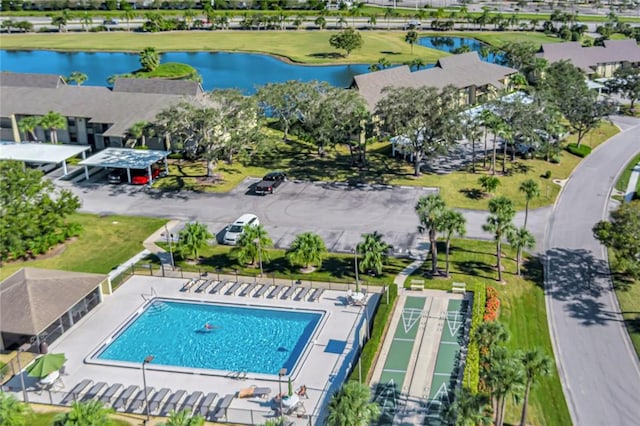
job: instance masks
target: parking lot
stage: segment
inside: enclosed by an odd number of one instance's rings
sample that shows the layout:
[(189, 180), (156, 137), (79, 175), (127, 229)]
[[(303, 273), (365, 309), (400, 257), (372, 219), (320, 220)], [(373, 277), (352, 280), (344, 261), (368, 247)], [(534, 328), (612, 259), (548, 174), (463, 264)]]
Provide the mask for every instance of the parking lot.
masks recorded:
[(376, 230), (384, 235), (384, 239), (400, 254), (413, 247), (417, 234), (417, 218), (414, 212), (415, 203), (419, 197), (433, 193), (435, 189), (412, 187), (365, 186), (357, 187), (336, 183), (289, 181), (282, 185), (274, 195), (258, 196), (253, 194), (250, 188), (258, 179), (248, 178), (227, 194), (211, 194), (188, 192), (164, 192), (136, 186), (124, 185), (106, 185), (102, 183), (74, 183), (57, 181), (58, 185), (69, 188), (80, 197), (83, 203), (81, 211), (98, 214), (119, 214), (153, 216), (179, 219), (185, 221), (199, 221), (207, 224), (211, 232), (221, 236), (225, 227), (243, 213), (255, 213), (269, 233), (276, 247), (286, 248), (299, 233), (311, 231), (321, 235), (330, 251), (345, 252), (352, 250), (361, 239), (361, 235)]

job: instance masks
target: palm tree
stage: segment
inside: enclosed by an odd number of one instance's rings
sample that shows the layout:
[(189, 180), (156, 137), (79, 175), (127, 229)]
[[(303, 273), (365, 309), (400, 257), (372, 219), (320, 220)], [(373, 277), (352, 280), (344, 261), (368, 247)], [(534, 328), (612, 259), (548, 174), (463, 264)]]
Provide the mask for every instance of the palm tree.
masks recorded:
[(476, 141), (480, 138), (480, 133), (481, 121), (477, 117), (472, 119), (467, 120), (464, 124), (464, 133), (467, 140), (471, 141), (472, 145), (472, 173), (476, 174)]
[(398, 14), (393, 8), (389, 7), (385, 9), (384, 18), (386, 20), (387, 24), (387, 30), (391, 29), (390, 28), (390, 19), (399, 15)]
[(551, 359), (537, 348), (529, 350), (521, 354), (521, 360), (523, 367), (525, 379), (525, 387), (522, 412), (520, 426), (526, 426), (527, 409), (529, 396), (531, 387), (537, 383), (541, 376), (546, 376), (551, 374), (553, 364)]
[(438, 193), (426, 196), (420, 197), (416, 204), (415, 209), (419, 219), (419, 232), (428, 232), (431, 249), (432, 263), (432, 274), (437, 275), (437, 232), (441, 224), (442, 217), (446, 208), (444, 200)]
[(355, 29), (356, 25), (355, 22), (355, 18), (363, 15), (363, 8), (366, 4), (363, 2), (355, 2), (352, 7), (348, 10), (348, 15), (352, 17), (352, 25)]
[(187, 29), (190, 29), (193, 21), (197, 14), (193, 9), (188, 9), (184, 11), (183, 16), (184, 21), (186, 25)]
[(496, 426), (503, 426), (504, 420), (506, 401), (509, 396), (518, 396), (522, 393), (525, 380), (523, 366), (520, 360), (520, 354), (508, 354), (505, 358), (491, 364), (490, 376), (491, 378), (493, 395), (495, 399), (496, 411)]
[(425, 65), (424, 61), (420, 58), (415, 58), (405, 64), (407, 65), (413, 70), (415, 69), (416, 71), (421, 70), (419, 69), (425, 66)]
[(148, 72), (150, 72), (156, 69), (160, 62), (160, 58), (155, 48), (153, 47), (145, 47), (139, 54), (139, 58), (142, 70)]
[(490, 400), (486, 394), (478, 393), (474, 393), (465, 387), (462, 387), (456, 394), (453, 402), (448, 410), (447, 415), (451, 420), (455, 420), (455, 425), (460, 426), (490, 426), (493, 422), (491, 411)]
[(83, 84), (89, 78), (86, 74), (79, 71), (73, 71), (66, 80), (70, 82), (75, 82), (77, 86), (79, 86)]
[(303, 267), (303, 270), (308, 271), (312, 267), (321, 267), (323, 257), (327, 250), (325, 244), (321, 237), (317, 234), (306, 232), (301, 234), (297, 235), (286, 254), (287, 258), (292, 265), (298, 265)]
[(521, 261), (522, 253), (523, 249), (534, 249), (536, 241), (532, 233), (523, 227), (524, 228), (512, 229), (507, 235), (507, 240), (511, 246), (515, 249), (517, 254), (516, 259), (517, 275), (520, 276), (521, 274)]
[(22, 426), (26, 424), (27, 416), (31, 413), (31, 409), (29, 405), (19, 401), (12, 395), (0, 391), (0, 424), (8, 426)]
[(179, 233), (178, 239), (177, 250), (181, 256), (188, 255), (194, 260), (198, 259), (199, 250), (206, 245), (209, 239), (213, 238), (213, 236), (208, 230), (207, 226), (204, 224), (196, 222), (192, 222), (187, 224)]
[(18, 128), (20, 132), (22, 132), (24, 139), (30, 140), (37, 141), (37, 136), (35, 130), (40, 124), (40, 119), (34, 116), (28, 116), (21, 119), (18, 123)]
[(509, 78), (509, 87), (512, 89), (518, 89), (518, 90), (526, 88), (528, 86), (528, 82), (525, 76), (521, 73), (516, 73)]
[(498, 281), (502, 283), (502, 239), (508, 235), (513, 226), (512, 222), (516, 212), (513, 201), (503, 196), (499, 196), (489, 201), (489, 209), (490, 215), (487, 219), (487, 223), (483, 225), (483, 230), (493, 233), (496, 244), (496, 250), (498, 277)]
[(525, 194), (525, 201), (526, 199), (525, 209), (524, 230), (527, 226), (528, 215), (529, 209), (529, 204), (532, 199), (539, 197), (541, 193), (540, 188), (538, 182), (532, 179), (527, 179), (520, 184), (519, 191)]
[(506, 343), (509, 340), (510, 336), (508, 331), (503, 323), (496, 321), (488, 321), (486, 322), (481, 322), (474, 332), (472, 338), (478, 345), (483, 360), (486, 360), (489, 355), (493, 350), (496, 347), (500, 344)]
[(411, 53), (413, 56), (413, 50), (414, 44), (418, 42), (418, 33), (413, 30), (409, 30), (405, 36), (405, 42), (409, 43), (411, 47)]
[(328, 405), (328, 411), (327, 424), (330, 426), (367, 426), (377, 419), (380, 415), (380, 407), (375, 403), (371, 401), (370, 389), (367, 385), (354, 381), (349, 381), (339, 390), (333, 395)]
[(174, 410), (169, 413), (169, 417), (167, 422), (160, 424), (163, 426), (203, 426), (205, 421), (205, 420), (202, 416), (198, 415), (193, 416), (190, 410), (186, 410), (178, 411), (180, 412)]
[(234, 246), (231, 251), (231, 255), (237, 259), (242, 264), (250, 264), (255, 266), (258, 259), (264, 262), (270, 262), (270, 255), (267, 248), (273, 245), (272, 241), (263, 225), (251, 226), (246, 227)]
[(122, 18), (126, 21), (127, 25), (127, 31), (130, 31), (130, 21), (134, 19), (136, 17), (136, 13), (135, 11), (128, 2), (123, 2), (121, 7), (123, 11), (122, 14)]
[(57, 130), (67, 128), (67, 120), (61, 113), (50, 111), (43, 116), (39, 121), (40, 126), (46, 129), (50, 130), (50, 138), (52, 143), (58, 143)]
[(56, 415), (53, 422), (53, 426), (83, 426), (87, 425), (98, 426), (106, 426), (112, 423), (108, 416), (114, 409), (106, 408), (99, 400), (90, 400), (85, 402), (81, 402), (75, 401), (72, 405), (70, 411)]
[(372, 15), (368, 17), (368, 25), (370, 29), (373, 29), (377, 23), (377, 17), (374, 15)]
[(479, 116), (480, 121), (482, 124), (484, 131), (484, 149), (483, 168), (487, 169), (486, 168), (487, 156), (487, 139), (489, 131), (492, 127), (494, 122), (499, 118), (488, 108), (483, 108)]
[(90, 29), (89, 28), (93, 23), (93, 19), (91, 15), (87, 12), (84, 12), (80, 19), (84, 31), (86, 32)]
[(150, 133), (152, 129), (149, 122), (145, 121), (140, 121), (135, 123), (127, 130), (127, 134), (136, 142), (141, 138), (141, 146), (146, 146), (146, 136)]
[(450, 261), (449, 263), (450, 242), (454, 233), (462, 237), (466, 232), (466, 218), (460, 213), (451, 209), (446, 209), (442, 215), (439, 231), (443, 233), (443, 236), (446, 242), (445, 251), (445, 259), (446, 265), (445, 272), (445, 276), (449, 278), (449, 269)]
[(502, 173), (506, 175), (506, 164), (508, 155), (507, 154), (507, 149), (509, 142), (513, 142), (514, 132), (513, 127), (504, 121), (496, 128), (498, 135), (502, 137), (503, 141), (503, 148), (502, 169)]
[(314, 24), (318, 26), (321, 30), (325, 29), (327, 24), (326, 18), (324, 16), (320, 16), (315, 19)]
[(484, 175), (478, 179), (478, 183), (479, 183), (482, 189), (485, 194), (490, 194), (494, 192), (500, 184), (500, 179), (494, 176)]
[(377, 275), (382, 274), (383, 265), (386, 259), (386, 253), (392, 247), (382, 240), (382, 235), (376, 231), (372, 233), (362, 235), (363, 241), (357, 245), (357, 252), (364, 254), (359, 264), (359, 268), (361, 272), (372, 271)]

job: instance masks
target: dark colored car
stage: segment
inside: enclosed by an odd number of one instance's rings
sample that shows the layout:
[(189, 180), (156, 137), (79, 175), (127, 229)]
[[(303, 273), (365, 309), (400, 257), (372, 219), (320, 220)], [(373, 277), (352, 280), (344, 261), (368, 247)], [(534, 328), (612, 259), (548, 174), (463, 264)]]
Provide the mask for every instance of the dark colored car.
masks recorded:
[(268, 194), (272, 194), (277, 187), (287, 180), (285, 172), (276, 171), (278, 172), (271, 172), (265, 175), (261, 181), (255, 186), (255, 193), (262, 195)]
[(125, 182), (127, 182), (127, 174), (126, 169), (113, 169), (108, 175), (108, 182), (114, 184), (119, 184)]

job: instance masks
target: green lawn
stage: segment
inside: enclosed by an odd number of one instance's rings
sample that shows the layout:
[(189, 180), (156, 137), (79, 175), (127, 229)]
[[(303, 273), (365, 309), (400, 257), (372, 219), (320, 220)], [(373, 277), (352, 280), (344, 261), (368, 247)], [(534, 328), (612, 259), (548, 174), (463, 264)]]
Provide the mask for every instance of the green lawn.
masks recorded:
[[(327, 254), (323, 261), (322, 267), (310, 273), (300, 273), (299, 267), (292, 267), (284, 255), (286, 251), (279, 249), (268, 249), (270, 261), (263, 261), (263, 271), (268, 277), (283, 278), (294, 280), (345, 283), (355, 283), (354, 262), (354, 256), (350, 254)], [(230, 255), (231, 247), (217, 244), (205, 247), (199, 254), (200, 258), (197, 263), (192, 261), (176, 258), (176, 266), (181, 268), (185, 271), (195, 271), (202, 272), (207, 271), (211, 273), (219, 271), (223, 274), (233, 274), (237, 271), (238, 275), (249, 276), (259, 276), (259, 266), (256, 259), (256, 265), (241, 265)], [(408, 259), (402, 259), (390, 257), (384, 267), (383, 272), (380, 276), (373, 276), (365, 274), (359, 274), (359, 279), (362, 284), (380, 285), (392, 283), (396, 275), (412, 262)], [(148, 259), (154, 264), (159, 266), (157, 259)], [(168, 250), (167, 244), (159, 243), (160, 246)], [(150, 263), (146, 260), (140, 263)]]
[[(52, 426), (54, 417), (60, 412), (34, 412), (26, 418), (28, 426)], [(108, 426), (129, 426), (135, 423), (133, 423), (119, 419), (111, 419)]]
[[(359, 63), (376, 63), (382, 56), (394, 63), (404, 63), (417, 57), (430, 64), (448, 53), (416, 45), (412, 56), (410, 45), (404, 41), (405, 32), (361, 31), (364, 41), (363, 48), (354, 52), (348, 57), (336, 56), (337, 51), (329, 45), (329, 38), (336, 31), (184, 31), (151, 34), (130, 32), (88, 33), (9, 34), (2, 34), (2, 49), (49, 49), (69, 51), (139, 51), (146, 47), (154, 47), (160, 51), (230, 51), (267, 53), (287, 58), (295, 62), (310, 64)], [(477, 37), (489, 42), (493, 38), (498, 43), (508, 39), (512, 40), (531, 41), (537, 43), (558, 41), (539, 33), (515, 32), (494, 33), (488, 32), (466, 32), (461, 34), (467, 37)], [(421, 33), (425, 35), (442, 35), (442, 33)]]
[[(636, 155), (627, 165), (620, 176), (620, 177), (616, 183), (615, 188), (620, 191), (626, 192), (628, 184), (632, 171), (632, 169), (636, 167), (640, 162), (640, 154)], [(637, 184), (640, 185), (640, 179)]]
[[(613, 271), (612, 278), (616, 294), (625, 322), (626, 327), (638, 357), (640, 357), (640, 280), (634, 280), (629, 277), (620, 274)], [(611, 249), (608, 250), (609, 261), (612, 265), (615, 260), (615, 255)]]
[[(451, 257), (451, 277), (447, 279), (423, 277), (428, 288), (450, 290), (452, 282), (464, 282), (468, 285), (479, 282), (495, 287), (498, 291), (501, 302), (500, 320), (508, 326), (511, 334), (509, 346), (514, 349), (540, 348), (552, 358), (553, 352), (547, 324), (543, 285), (542, 265), (537, 259), (530, 258), (523, 268), (524, 277), (516, 277), (514, 254), (507, 246), (503, 261), (505, 285), (501, 285), (496, 282), (497, 274), (495, 267), (495, 244), (491, 242), (458, 239), (452, 242)], [(530, 399), (528, 423), (538, 426), (551, 426), (572, 424), (564, 398), (559, 378), (555, 369), (553, 375), (543, 379), (533, 391)], [(521, 405), (508, 407), (507, 424), (517, 424), (520, 415)], [(422, 277), (430, 268), (430, 260), (427, 260), (421, 269), (414, 274)], [(444, 247), (439, 253), (439, 268), (444, 269)]]
[[(217, 171), (225, 180), (220, 183), (201, 182), (206, 170), (203, 162), (190, 162), (179, 160), (170, 160), (169, 176), (156, 181), (153, 187), (171, 190), (190, 190), (216, 192), (227, 192), (248, 176), (260, 177), (268, 171), (276, 169), (286, 170), (291, 178), (314, 181), (319, 180), (342, 181), (353, 183), (381, 183), (388, 184), (438, 187), (450, 206), (471, 209), (487, 209), (489, 197), (477, 198), (475, 190), (479, 189), (478, 178), (487, 171), (480, 166), (476, 174), (460, 171), (448, 174), (425, 173), (418, 177), (413, 176), (413, 166), (407, 161), (392, 158), (390, 142), (375, 143), (367, 148), (368, 168), (362, 169), (351, 166), (349, 150), (341, 146), (327, 152), (326, 157), (319, 157), (313, 145), (294, 139), (285, 144), (281, 139), (281, 133), (265, 128), (263, 142), (269, 146), (248, 160), (228, 164), (220, 161)], [(500, 177), (501, 184), (494, 195), (504, 195), (514, 200), (518, 209), (523, 209), (525, 204), (524, 195), (517, 190), (521, 182), (531, 178), (538, 181), (542, 190), (542, 196), (531, 201), (531, 208), (549, 205), (554, 202), (561, 188), (551, 180), (567, 178), (579, 162), (580, 158), (563, 151), (561, 161), (558, 165), (541, 160), (518, 160), (514, 164), (509, 160), (507, 166), (510, 175)], [(585, 137), (584, 144), (594, 147), (618, 132), (618, 128), (604, 121), (601, 127)], [(551, 179), (545, 179), (540, 176), (547, 170), (551, 171)], [(567, 142), (572, 142), (575, 138), (569, 137)]]
[(0, 279), (3, 279), (19, 269), (25, 266), (105, 274), (143, 249), (142, 242), (165, 223), (165, 219), (121, 216), (100, 216), (84, 214), (76, 214), (69, 219), (78, 222), (84, 227), (80, 237), (65, 244), (63, 253), (47, 258), (22, 262), (15, 262), (4, 264), (0, 270)]

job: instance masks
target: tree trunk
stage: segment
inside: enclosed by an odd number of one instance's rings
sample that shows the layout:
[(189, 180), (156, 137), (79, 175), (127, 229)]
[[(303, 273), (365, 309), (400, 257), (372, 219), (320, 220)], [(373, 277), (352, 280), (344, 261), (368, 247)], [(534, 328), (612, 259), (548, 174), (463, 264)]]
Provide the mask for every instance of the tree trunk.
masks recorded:
[(451, 240), (447, 239), (446, 244), (446, 250), (445, 255), (446, 261), (445, 276), (448, 277), (449, 277), (449, 257), (450, 245), (450, 241)]
[(521, 262), (522, 248), (519, 248), (517, 251), (517, 257), (516, 261), (517, 271), (517, 276), (521, 276)]
[(146, 146), (146, 136), (143, 134), (141, 137), (141, 146), (144, 147)]
[(501, 241), (499, 237), (497, 240), (497, 260), (498, 280), (500, 282), (502, 282), (502, 277), (501, 258)]
[(502, 171), (503, 175), (506, 174), (506, 170), (507, 152), (507, 144), (508, 146), (507, 140), (504, 140), (503, 156), (502, 163)]
[(496, 143), (497, 145), (497, 136), (494, 135), (493, 141), (492, 156), (492, 175), (495, 175), (496, 173), (496, 157), (497, 151), (496, 153), (497, 148)]
[(520, 426), (526, 426), (527, 410), (529, 396), (531, 384), (529, 380), (526, 385), (523, 401), (523, 404), (521, 417)]
[(421, 156), (419, 155), (419, 151), (414, 151), (414, 175), (416, 176), (420, 176), (420, 168)]
[(497, 426), (503, 426), (504, 422), (504, 415), (506, 403), (506, 396), (503, 396), (501, 399), (501, 405), (499, 409), (499, 418)]
[(475, 138), (473, 138), (472, 141), (472, 173), (476, 174), (476, 153), (475, 142)]
[(431, 246), (432, 262), (432, 274), (435, 276), (437, 272), (437, 249), (436, 236), (436, 232), (435, 228), (431, 228), (429, 231), (429, 237)]
[(484, 150), (483, 163), (483, 167), (486, 171), (487, 153), (487, 143), (488, 133), (485, 129), (484, 136)]
[(527, 197), (525, 207), (525, 215), (523, 228), (526, 229), (527, 225), (528, 217), (529, 205), (529, 201), (530, 201)]
[(207, 177), (213, 177), (213, 171), (215, 167), (214, 162), (213, 160), (208, 160), (206, 161), (207, 173)]

